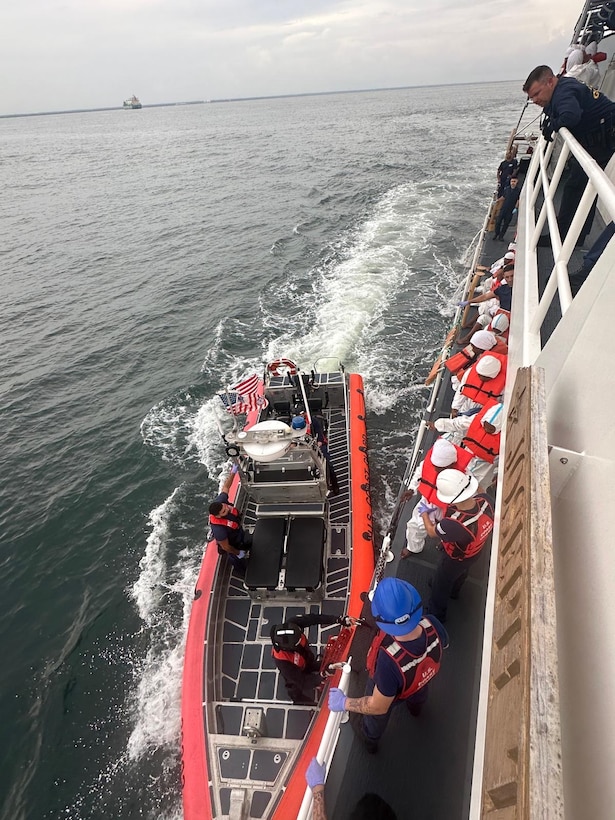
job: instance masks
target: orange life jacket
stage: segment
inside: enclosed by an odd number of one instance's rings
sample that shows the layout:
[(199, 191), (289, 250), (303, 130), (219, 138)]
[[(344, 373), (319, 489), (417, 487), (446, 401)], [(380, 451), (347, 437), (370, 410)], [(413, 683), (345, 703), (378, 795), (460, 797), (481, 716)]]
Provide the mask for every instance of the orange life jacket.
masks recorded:
[(493, 511), (491, 499), (484, 495), (475, 496), (476, 504), (474, 510), (460, 510), (452, 506), (448, 508), (446, 517), (455, 521), (463, 526), (473, 537), (472, 543), (462, 549), (456, 542), (442, 541), (443, 549), (450, 558), (461, 561), (473, 557), (480, 552), (493, 528)]
[[(308, 658), (305, 653), (297, 650), (284, 650), (273, 647), (272, 650), (272, 657), (277, 660), (284, 661), (291, 663), (302, 671), (306, 670)], [(300, 636), (299, 645), (300, 648), (309, 652), (307, 639), (304, 634)]]
[[(437, 505), (444, 508), (448, 505), (442, 502), (437, 498), (436, 487), (436, 482), (439, 469), (435, 467), (431, 461), (432, 447), (427, 453), (425, 457), (418, 486), (418, 491), (428, 503)], [(472, 453), (461, 447), (454, 445), (457, 452), (457, 460), (447, 468), (456, 469), (464, 473), (467, 466), (472, 457)]]
[(461, 386), (460, 390), (463, 395), (469, 398), (474, 402), (483, 405), (488, 401), (492, 399), (498, 399), (502, 394), (504, 390), (506, 381), (507, 361), (507, 357), (499, 353), (494, 353), (488, 350), (484, 355), (493, 356), (499, 360), (501, 364), (500, 372), (493, 378), (483, 380), (476, 372), (476, 368), (482, 357), (473, 365), (469, 372), (465, 383)]
[(470, 344), (469, 344), (458, 352), (447, 359), (444, 363), (445, 366), (451, 373), (456, 374), (462, 373), (475, 362), (482, 351), (476, 349)]
[(394, 637), (380, 630), (372, 642), (367, 657), (367, 667), (370, 677), (374, 677), (379, 651), (387, 652), (398, 668), (404, 681), (404, 686), (401, 693), (396, 696), (400, 699), (406, 699), (415, 694), (433, 678), (439, 671), (442, 653), (442, 648), (440, 639), (436, 629), (427, 618), (423, 618), (420, 622), (425, 638), (425, 649), (420, 655), (415, 655), (399, 643)]
[(499, 452), (500, 444), (500, 432), (492, 434), (487, 432), (481, 422), (488, 410), (499, 402), (494, 399), (486, 403), (482, 411), (476, 414), (462, 442), (462, 446), (468, 449), (473, 454), (479, 458), (492, 464)]
[[(209, 522), (211, 526), (211, 524), (222, 525), (228, 527), (232, 529), (239, 529), (240, 525), (239, 522), (230, 518), (215, 516), (211, 514), (209, 516)], [(231, 511), (227, 514), (237, 517), (240, 515), (236, 507), (231, 507)]]

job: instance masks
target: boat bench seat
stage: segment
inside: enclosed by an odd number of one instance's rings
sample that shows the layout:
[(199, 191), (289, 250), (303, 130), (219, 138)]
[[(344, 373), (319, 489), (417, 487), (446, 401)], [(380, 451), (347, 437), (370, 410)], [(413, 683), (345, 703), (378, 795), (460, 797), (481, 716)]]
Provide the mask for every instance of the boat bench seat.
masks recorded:
[(302, 589), (315, 590), (320, 584), (322, 579), (323, 561), (323, 555), (325, 543), (325, 528), (324, 521), (319, 518), (292, 518), (290, 525), (287, 543), (285, 586), (288, 590)]
[(287, 520), (286, 517), (272, 517), (257, 520), (253, 533), (252, 545), (244, 582), (247, 589), (275, 589), (278, 583), (283, 554)]

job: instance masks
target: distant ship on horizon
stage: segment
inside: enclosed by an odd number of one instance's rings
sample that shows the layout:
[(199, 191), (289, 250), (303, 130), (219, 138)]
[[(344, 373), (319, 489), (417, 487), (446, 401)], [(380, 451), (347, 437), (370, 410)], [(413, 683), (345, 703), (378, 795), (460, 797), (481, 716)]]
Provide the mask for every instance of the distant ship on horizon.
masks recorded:
[(139, 99), (133, 94), (133, 96), (123, 101), (123, 109), (141, 109), (142, 105)]

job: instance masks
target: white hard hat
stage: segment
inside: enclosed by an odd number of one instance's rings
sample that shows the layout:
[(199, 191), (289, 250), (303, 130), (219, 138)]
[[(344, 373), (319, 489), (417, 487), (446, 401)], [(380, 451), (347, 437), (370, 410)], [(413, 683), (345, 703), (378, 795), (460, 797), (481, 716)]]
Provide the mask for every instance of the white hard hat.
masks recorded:
[(474, 496), (478, 488), (479, 484), (477, 480), (474, 476), (455, 469), (446, 469), (438, 474), (436, 481), (437, 496), (440, 501), (449, 504), (464, 501)]
[(494, 334), (492, 332), (485, 330), (478, 330), (470, 337), (470, 344), (482, 350), (489, 350), (496, 345), (497, 341)]

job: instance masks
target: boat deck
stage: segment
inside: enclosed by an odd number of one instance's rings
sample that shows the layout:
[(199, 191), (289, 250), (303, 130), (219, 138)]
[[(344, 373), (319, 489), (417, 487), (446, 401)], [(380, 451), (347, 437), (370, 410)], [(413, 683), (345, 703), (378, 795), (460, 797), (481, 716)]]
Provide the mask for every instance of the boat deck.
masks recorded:
[[(339, 742), (326, 784), (327, 809), (332, 820), (347, 820), (353, 807), (363, 794), (371, 792), (379, 795), (389, 803), (399, 820), (415, 816), (424, 820), (462, 820), (469, 815), (485, 607), (490, 551), (486, 546), (480, 560), (474, 565), (458, 599), (450, 601), (446, 626), (450, 639), (440, 672), (430, 686), (429, 699), (419, 718), (413, 718), (403, 706), (397, 707), (375, 755), (369, 755), (348, 724), (341, 727)], [(408, 581), (418, 589), (424, 601), (429, 599), (429, 582), (435, 571), (439, 554), (433, 541), (428, 538), (423, 552), (400, 561), (398, 557), (404, 544), (405, 525), (413, 509), (414, 498), (403, 511), (391, 548), (397, 559), (387, 567), (387, 573)], [(490, 265), (505, 253), (515, 234), (515, 227), (510, 226), (505, 243), (495, 241), (490, 233), (485, 239), (480, 264)], [(592, 230), (584, 246), (574, 250), (569, 266), (570, 273), (581, 266), (584, 255), (602, 231), (604, 223), (597, 213)], [(551, 248), (538, 248), (539, 290), (542, 295), (553, 265)], [(543, 326), (543, 345), (562, 316), (555, 296)], [(367, 674), (353, 673), (349, 692), (356, 697), (362, 696)], [(450, 388), (441, 399), (433, 418), (448, 414), (452, 395)], [(434, 441), (429, 436), (425, 443), (425, 451)]]
[[(211, 791), (215, 804), (214, 816), (227, 816), (231, 810), (232, 790), (246, 786), (252, 792), (249, 798), (249, 818), (267, 817), (277, 799), (295, 757), (318, 711), (318, 706), (292, 704), (271, 655), (270, 627), (298, 615), (321, 613), (339, 616), (346, 611), (350, 568), (349, 464), (346, 413), (342, 408), (322, 410), (328, 424), (329, 451), (341, 492), (324, 503), (293, 503), (259, 504), (250, 500), (243, 520), (247, 529), (253, 528), (259, 520), (266, 526), (299, 517), (298, 537), (310, 531), (310, 525), (325, 522), (325, 565), (322, 590), (304, 601), (300, 590), (288, 594), (272, 589), (278, 581), (278, 569), (274, 570), (269, 591), (249, 588), (255, 565), (253, 556), (244, 580), (224, 562), (220, 562), (217, 589), (212, 601), (217, 610), (210, 622), (209, 640), (217, 649), (208, 659), (204, 705), (204, 715), (211, 746), (215, 751), (210, 760), (210, 773), (215, 786)], [(330, 635), (338, 635), (340, 626), (312, 626), (305, 632), (314, 651), (322, 652)], [(256, 726), (260, 735), (257, 743), (247, 743), (246, 727)], [(289, 572), (288, 554), (285, 559), (287, 587)]]

